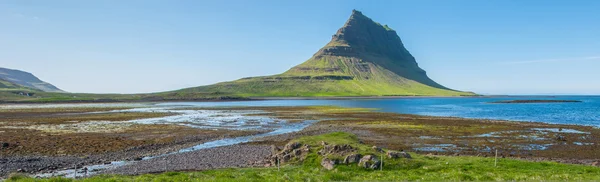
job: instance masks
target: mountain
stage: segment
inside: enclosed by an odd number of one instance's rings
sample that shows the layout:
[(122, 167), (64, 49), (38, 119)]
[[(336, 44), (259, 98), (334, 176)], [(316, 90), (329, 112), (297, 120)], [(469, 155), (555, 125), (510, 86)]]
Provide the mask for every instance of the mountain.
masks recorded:
[(32, 74), (24, 71), (10, 69), (4, 68), (0, 68), (0, 88), (19, 89), (26, 88), (48, 92), (64, 92), (53, 85), (43, 81), (38, 78)]
[(180, 90), (182, 92), (228, 93), (243, 96), (384, 96), (407, 95), (426, 95), (445, 96), (474, 95), (474, 93), (458, 91), (447, 88), (429, 78), (424, 70), (419, 67), (415, 59), (404, 46), (400, 38), (395, 31), (386, 25), (382, 25), (365, 16), (359, 11), (353, 10), (351, 16), (332, 38), (330, 42), (322, 48), (308, 60), (301, 64), (296, 66), (281, 74), (269, 76), (243, 78), (239, 80)]

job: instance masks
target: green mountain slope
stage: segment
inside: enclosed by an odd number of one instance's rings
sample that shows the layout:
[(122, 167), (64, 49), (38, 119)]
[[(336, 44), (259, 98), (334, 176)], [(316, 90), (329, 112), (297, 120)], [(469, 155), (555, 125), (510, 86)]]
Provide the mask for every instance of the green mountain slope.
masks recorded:
[(474, 93), (451, 90), (437, 83), (428, 77), (425, 71), (419, 67), (415, 59), (405, 48), (395, 31), (384, 25), (375, 22), (358, 11), (354, 10), (351, 16), (342, 28), (335, 34), (330, 42), (305, 62), (281, 74), (269, 76), (244, 78), (239, 80), (180, 90), (176, 92), (222, 93), (248, 97), (257, 96), (381, 96), (404, 95), (426, 95), (445, 96), (474, 95)]
[(11, 82), (1, 79), (0, 80), (0, 89), (21, 89), (26, 88), (20, 85), (16, 84), (15, 84)]
[[(1, 83), (7, 82), (11, 83), (15, 87), (25, 87), (30, 89), (39, 90), (47, 92), (64, 92), (53, 85), (43, 81), (38, 78), (30, 73), (18, 70), (9, 69), (0, 67), (0, 80), (5, 81)], [(0, 89), (2, 86), (0, 84)]]

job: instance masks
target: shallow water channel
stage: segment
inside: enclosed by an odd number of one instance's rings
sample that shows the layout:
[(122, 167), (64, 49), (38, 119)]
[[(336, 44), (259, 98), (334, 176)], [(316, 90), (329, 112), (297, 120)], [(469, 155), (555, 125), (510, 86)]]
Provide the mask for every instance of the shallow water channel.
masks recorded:
[[(256, 110), (228, 110), (225, 108), (222, 110), (200, 110), (182, 109), (179, 107), (162, 107), (158, 107), (138, 108), (122, 110), (108, 111), (109, 112), (163, 112), (174, 113), (174, 115), (156, 118), (141, 119), (125, 121), (129, 123), (140, 124), (174, 124), (197, 128), (208, 129), (248, 130), (261, 131), (265, 131), (265, 133), (248, 136), (221, 139), (178, 150), (179, 151), (153, 156), (146, 156), (140, 160), (145, 160), (204, 149), (238, 144), (250, 142), (263, 137), (284, 134), (299, 131), (307, 127), (316, 122), (316, 120), (307, 120), (300, 122), (291, 122), (264, 116), (248, 115), (255, 114), (265, 113), (264, 111)], [(102, 164), (84, 166), (78, 169), (69, 169), (57, 171), (50, 173), (44, 173), (33, 175), (36, 177), (44, 177), (61, 176), (69, 178), (87, 176), (97, 174), (105, 170), (112, 169), (122, 166), (132, 164), (138, 161), (111, 161), (113, 162)]]

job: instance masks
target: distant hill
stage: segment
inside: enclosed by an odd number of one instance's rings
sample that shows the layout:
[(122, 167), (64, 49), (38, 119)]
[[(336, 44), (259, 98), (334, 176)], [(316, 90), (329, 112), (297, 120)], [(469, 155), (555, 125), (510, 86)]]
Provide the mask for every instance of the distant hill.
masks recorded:
[(281, 74), (269, 76), (243, 78), (239, 80), (180, 90), (176, 92), (193, 92), (230, 94), (248, 97), (257, 96), (392, 96), (415, 95), (447, 96), (472, 95), (475, 93), (453, 90), (445, 87), (429, 78), (424, 70), (419, 67), (415, 59), (404, 46), (397, 33), (386, 25), (382, 25), (365, 16), (361, 12), (353, 10), (352, 14), (345, 24), (332, 37), (331, 41), (305, 62), (292, 68)]
[(46, 92), (64, 92), (53, 85), (43, 81), (38, 78), (32, 74), (24, 71), (10, 69), (4, 68), (0, 68), (0, 88), (9, 89), (20, 89), (27, 88), (35, 90), (40, 90)]

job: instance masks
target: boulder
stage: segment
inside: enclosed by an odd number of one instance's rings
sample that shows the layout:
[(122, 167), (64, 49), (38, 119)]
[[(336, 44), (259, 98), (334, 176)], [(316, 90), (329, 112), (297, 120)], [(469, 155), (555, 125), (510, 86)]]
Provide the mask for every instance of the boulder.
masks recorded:
[(390, 151), (389, 150), (386, 154), (387, 157), (393, 159), (400, 158), (400, 152)]
[(412, 156), (408, 153), (404, 152), (400, 152), (400, 154), (403, 158), (412, 159)]
[(274, 145), (269, 146), (271, 147), (271, 152), (274, 154), (278, 153), (281, 149)]
[(323, 155), (332, 154), (342, 155), (356, 151), (353, 147), (347, 144), (343, 144), (345, 145), (325, 145), (318, 153), (319, 155)]
[(346, 164), (358, 163), (359, 162), (361, 158), (361, 154), (351, 154), (347, 156), (344, 159), (343, 163)]
[(383, 153), (384, 152), (383, 149), (377, 146), (374, 146), (371, 148), (377, 152), (379, 152)]
[(398, 152), (392, 151), (388, 151), (386, 154), (388, 158), (393, 158), (391, 159), (400, 158), (405, 158), (410, 159), (412, 158), (411, 155), (405, 152)]
[(360, 160), (358, 165), (361, 167), (365, 168), (374, 169), (379, 169), (381, 162), (376, 156), (372, 155), (367, 155), (363, 157)]
[(600, 161), (595, 161), (597, 162), (593, 162), (591, 165), (596, 167), (600, 167)]
[(330, 170), (334, 169), (335, 163), (335, 161), (328, 158), (323, 158), (321, 162), (321, 164), (325, 169)]
[(294, 143), (289, 143), (284, 146), (283, 152), (288, 153), (295, 149), (299, 148), (300, 147), (300, 143), (296, 142), (292, 142)]
[(277, 163), (284, 163), (292, 161), (295, 159), (299, 161), (301, 161), (305, 159), (307, 154), (311, 151), (309, 145), (302, 145), (297, 142), (293, 142), (295, 143), (289, 143), (281, 150), (280, 150), (275, 146), (271, 146), (272, 151), (275, 152), (270, 158), (270, 159), (266, 161), (268, 162), (273, 166), (277, 165)]

